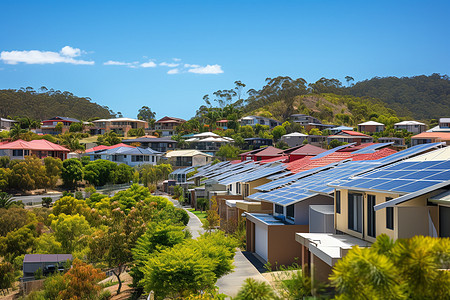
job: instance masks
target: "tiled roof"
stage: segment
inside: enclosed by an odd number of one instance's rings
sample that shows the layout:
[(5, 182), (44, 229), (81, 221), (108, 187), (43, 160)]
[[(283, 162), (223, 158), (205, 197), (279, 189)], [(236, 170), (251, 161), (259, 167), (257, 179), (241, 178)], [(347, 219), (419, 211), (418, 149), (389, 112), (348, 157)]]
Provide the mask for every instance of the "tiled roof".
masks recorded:
[(316, 146), (308, 144), (306, 144), (290, 153), (290, 155), (316, 155), (325, 152), (326, 150)]
[(255, 154), (254, 156), (258, 157), (267, 156), (282, 156), (282, 154), (283, 150), (276, 148), (272, 146), (267, 146), (269, 147), (263, 148), (263, 150)]
[(103, 150), (112, 149), (120, 147), (129, 147), (133, 148), (135, 147), (122, 143), (114, 145), (111, 146), (101, 145), (100, 145), (86, 150), (85, 152), (87, 153), (95, 151)]
[(0, 145), (0, 149), (8, 149), (35, 150), (40, 151), (62, 151), (69, 152), (69, 149), (66, 148), (62, 146), (52, 143), (44, 139), (40, 140), (33, 140), (28, 142), (20, 139), (13, 142), (8, 143)]
[(274, 157), (272, 158), (259, 161), (258, 162), (262, 164), (273, 162), (279, 161), (282, 162), (286, 161), (289, 157), (287, 156), (281, 156), (277, 157)]
[(343, 130), (338, 134), (336, 135), (342, 135), (344, 134), (354, 136), (358, 136), (369, 137), (371, 137), (367, 135), (359, 132), (347, 130)]
[(415, 135), (411, 137), (412, 139), (419, 138), (439, 138), (447, 140), (450, 140), (450, 132), (422, 132), (422, 133)]

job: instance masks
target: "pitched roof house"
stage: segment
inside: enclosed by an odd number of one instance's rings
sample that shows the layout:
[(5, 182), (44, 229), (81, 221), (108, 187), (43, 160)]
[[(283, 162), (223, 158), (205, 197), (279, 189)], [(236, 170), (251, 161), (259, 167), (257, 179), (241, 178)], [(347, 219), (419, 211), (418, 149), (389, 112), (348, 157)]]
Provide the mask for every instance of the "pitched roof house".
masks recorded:
[(70, 150), (60, 145), (52, 143), (44, 139), (40, 140), (25, 141), (20, 139), (12, 142), (6, 143), (0, 145), (0, 156), (7, 156), (11, 159), (23, 159), (27, 156), (33, 155), (39, 158), (44, 158), (48, 156), (59, 158), (62, 160), (66, 159), (68, 154)]

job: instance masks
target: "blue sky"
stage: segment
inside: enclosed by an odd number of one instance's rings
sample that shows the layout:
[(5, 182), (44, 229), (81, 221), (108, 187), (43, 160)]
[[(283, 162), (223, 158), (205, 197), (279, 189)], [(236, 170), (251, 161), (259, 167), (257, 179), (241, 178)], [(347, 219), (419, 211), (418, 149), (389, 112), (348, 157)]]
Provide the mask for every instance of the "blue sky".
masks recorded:
[(286, 76), (305, 78), (310, 83), (322, 77), (343, 79), (348, 74), (358, 81), (378, 76), (410, 76), (435, 73), (450, 74), (450, 1), (335, 1), (307, 0), (285, 1), (38, 1), (3, 0), (0, 5), (0, 89), (15, 89), (28, 86), (37, 88), (44, 86), (87, 97), (129, 117), (135, 117), (139, 108), (146, 104), (157, 112), (157, 119), (166, 115), (190, 119), (203, 102), (202, 97), (219, 89), (232, 89), (234, 80), (241, 80), (250, 88), (260, 89), (267, 77)]

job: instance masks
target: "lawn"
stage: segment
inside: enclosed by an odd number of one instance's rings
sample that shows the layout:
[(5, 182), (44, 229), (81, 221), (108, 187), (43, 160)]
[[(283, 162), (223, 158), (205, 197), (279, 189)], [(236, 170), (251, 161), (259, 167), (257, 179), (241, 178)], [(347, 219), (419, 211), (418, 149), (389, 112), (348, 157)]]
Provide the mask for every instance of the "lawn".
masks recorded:
[(197, 211), (192, 208), (188, 209), (186, 209), (196, 215), (201, 221), (205, 219), (206, 219), (207, 213), (205, 212)]

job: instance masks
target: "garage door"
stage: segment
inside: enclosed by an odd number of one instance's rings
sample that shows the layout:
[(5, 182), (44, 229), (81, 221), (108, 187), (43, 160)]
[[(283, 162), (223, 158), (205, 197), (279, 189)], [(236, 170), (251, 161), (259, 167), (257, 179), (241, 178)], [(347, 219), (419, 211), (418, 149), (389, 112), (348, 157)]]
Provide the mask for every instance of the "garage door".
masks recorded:
[(255, 253), (256, 253), (266, 261), (267, 261), (268, 254), (267, 227), (264, 226), (259, 224), (255, 224)]

